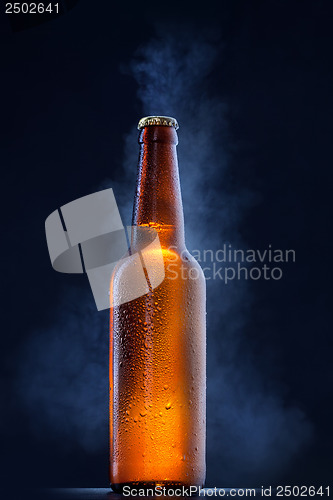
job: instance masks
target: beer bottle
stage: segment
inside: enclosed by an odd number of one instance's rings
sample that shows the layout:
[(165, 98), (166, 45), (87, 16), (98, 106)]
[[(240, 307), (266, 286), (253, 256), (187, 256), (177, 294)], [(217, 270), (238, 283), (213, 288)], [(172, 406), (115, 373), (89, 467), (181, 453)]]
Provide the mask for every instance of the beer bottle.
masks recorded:
[[(156, 116), (142, 118), (138, 124), (140, 149), (136, 194), (134, 203), (131, 254), (141, 250), (135, 228), (153, 228), (158, 235), (164, 270), (164, 280), (156, 287), (149, 286), (147, 293), (126, 303), (116, 305), (111, 301), (131, 287), (131, 270), (125, 259), (116, 268), (111, 279), (110, 356), (110, 481), (112, 489), (117, 492), (122, 492), (124, 486), (147, 489), (156, 487), (203, 486), (205, 478), (206, 331), (205, 320), (205, 280), (201, 268), (185, 247), (183, 214), (176, 149), (178, 123), (171, 117)], [(156, 262), (154, 251), (145, 255), (146, 267)]]

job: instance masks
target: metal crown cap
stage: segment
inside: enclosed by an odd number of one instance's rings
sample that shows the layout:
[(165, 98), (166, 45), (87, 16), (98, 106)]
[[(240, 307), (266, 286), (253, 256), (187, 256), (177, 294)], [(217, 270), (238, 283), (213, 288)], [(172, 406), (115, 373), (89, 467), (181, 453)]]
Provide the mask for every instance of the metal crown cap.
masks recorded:
[(140, 119), (139, 123), (137, 128), (140, 130), (145, 127), (148, 126), (154, 126), (158, 125), (163, 126), (167, 126), (174, 127), (176, 131), (179, 127), (177, 120), (174, 118), (166, 116), (148, 116)]

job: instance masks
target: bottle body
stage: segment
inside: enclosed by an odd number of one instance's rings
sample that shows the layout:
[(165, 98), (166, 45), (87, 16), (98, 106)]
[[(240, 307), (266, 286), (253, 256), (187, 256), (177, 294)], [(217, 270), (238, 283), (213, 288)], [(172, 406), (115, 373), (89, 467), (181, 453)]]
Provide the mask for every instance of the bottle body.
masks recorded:
[[(158, 232), (163, 259), (164, 279), (156, 288), (149, 287), (149, 292), (127, 303), (111, 307), (110, 330), (110, 477), (112, 488), (120, 492), (125, 485), (136, 487), (169, 486), (203, 486), (205, 478), (205, 440), (206, 338), (205, 313), (205, 279), (200, 266), (185, 248), (181, 225), (173, 213), (172, 220), (162, 220), (156, 209), (148, 209), (149, 224)], [(117, 296), (123, 287), (130, 286), (132, 268), (125, 259), (119, 263), (113, 275), (111, 286), (111, 296)], [(138, 225), (144, 226), (148, 224), (141, 210), (143, 203), (142, 198), (133, 221)], [(132, 252), (141, 251), (134, 238), (132, 242)], [(154, 255), (147, 252), (144, 261), (154, 261)], [(142, 193), (142, 180), (139, 175), (138, 191)], [(162, 213), (171, 211), (164, 205)], [(164, 222), (176, 222), (171, 225)], [(170, 168), (174, 168), (174, 161)]]

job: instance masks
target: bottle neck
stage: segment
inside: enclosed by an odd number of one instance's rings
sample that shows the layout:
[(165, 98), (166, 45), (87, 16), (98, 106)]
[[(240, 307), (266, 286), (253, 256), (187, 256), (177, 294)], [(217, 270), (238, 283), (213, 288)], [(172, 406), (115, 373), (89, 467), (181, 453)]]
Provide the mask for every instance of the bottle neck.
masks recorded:
[(176, 246), (181, 248), (185, 245), (184, 238), (184, 225), (176, 146), (178, 142), (176, 130), (172, 127), (164, 126), (147, 126), (141, 131), (139, 139), (140, 149), (137, 183), (133, 214), (133, 225), (153, 227), (157, 232), (162, 246)]

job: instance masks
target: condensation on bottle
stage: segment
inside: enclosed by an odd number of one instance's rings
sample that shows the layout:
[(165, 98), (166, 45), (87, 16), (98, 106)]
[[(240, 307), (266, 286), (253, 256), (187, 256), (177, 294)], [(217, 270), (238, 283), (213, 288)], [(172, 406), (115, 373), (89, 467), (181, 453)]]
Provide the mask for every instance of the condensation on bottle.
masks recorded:
[[(132, 222), (134, 228), (153, 228), (157, 233), (162, 253), (165, 277), (157, 287), (148, 287), (148, 292), (134, 300), (110, 307), (110, 483), (114, 491), (121, 492), (125, 485), (146, 488), (157, 486), (203, 486), (205, 481), (206, 347), (205, 279), (200, 266), (187, 250), (185, 245), (183, 212), (176, 149), (178, 123), (173, 117), (146, 117), (139, 121), (139, 140), (140, 148), (137, 183)], [(122, 296), (131, 285), (130, 274), (125, 261), (115, 269), (111, 282), (110, 295), (115, 298)], [(141, 251), (139, 239), (135, 230), (131, 240), (131, 253), (135, 254)], [(144, 257), (148, 269), (150, 260), (154, 269), (154, 255), (147, 252)]]

